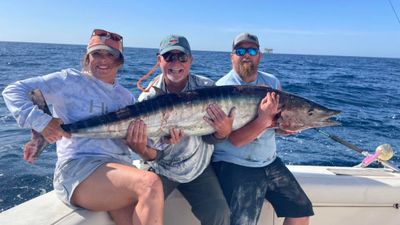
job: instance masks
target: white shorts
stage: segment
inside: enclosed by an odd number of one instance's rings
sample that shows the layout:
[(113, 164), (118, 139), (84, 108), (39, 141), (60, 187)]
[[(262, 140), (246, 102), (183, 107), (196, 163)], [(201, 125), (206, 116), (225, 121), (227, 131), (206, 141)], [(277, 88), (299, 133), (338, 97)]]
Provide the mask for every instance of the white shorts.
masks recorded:
[(90, 156), (86, 156), (81, 158), (67, 160), (63, 162), (57, 162), (54, 175), (53, 183), (55, 192), (59, 199), (69, 206), (75, 208), (80, 208), (71, 204), (71, 200), (72, 194), (77, 186), (82, 182), (89, 176), (100, 166), (106, 163), (116, 163), (133, 166), (130, 162), (108, 157)]

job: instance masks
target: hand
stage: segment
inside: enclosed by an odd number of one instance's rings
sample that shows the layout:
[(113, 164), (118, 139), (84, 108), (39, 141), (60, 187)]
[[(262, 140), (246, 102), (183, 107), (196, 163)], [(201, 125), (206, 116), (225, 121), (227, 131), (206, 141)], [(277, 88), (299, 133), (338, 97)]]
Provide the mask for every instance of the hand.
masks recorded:
[(33, 163), (34, 161), (41, 153), (49, 143), (45, 140), (44, 136), (42, 135), (38, 132), (34, 130), (31, 130), (31, 132), (32, 136), (30, 141), (24, 145), (23, 155), (23, 159), (29, 163)]
[(145, 123), (141, 120), (133, 120), (129, 125), (127, 133), (126, 142), (129, 147), (135, 152), (140, 155), (144, 155), (147, 150), (147, 127)]
[(215, 131), (214, 136), (219, 139), (222, 139), (228, 137), (231, 132), (234, 119), (235, 113), (236, 108), (234, 107), (231, 109), (228, 117), (226, 114), (217, 104), (210, 104), (206, 109), (208, 116), (209, 117), (205, 116), (203, 118), (209, 125), (213, 127)]
[(37, 143), (33, 141), (30, 141), (24, 145), (23, 155), (23, 159), (29, 163), (33, 163), (34, 161), (34, 155), (36, 154), (37, 150)]
[(269, 128), (275, 126), (276, 121), (274, 121), (275, 116), (280, 112), (279, 105), (279, 95), (278, 95), (274, 92), (268, 92), (267, 94), (262, 100), (259, 107), (258, 111), (258, 115), (256, 119), (261, 123), (265, 125), (265, 128)]
[(165, 143), (170, 144), (175, 144), (179, 143), (182, 138), (183, 138), (184, 134), (183, 130), (174, 128), (173, 128), (171, 129), (170, 130), (170, 134), (169, 136), (165, 136), (164, 139)]
[(71, 134), (68, 133), (62, 129), (60, 125), (64, 123), (63, 122), (61, 119), (57, 118), (52, 118), (48, 125), (45, 127), (41, 133), (46, 140), (47, 141), (50, 143), (55, 143), (56, 141), (61, 139), (62, 137), (71, 138)]

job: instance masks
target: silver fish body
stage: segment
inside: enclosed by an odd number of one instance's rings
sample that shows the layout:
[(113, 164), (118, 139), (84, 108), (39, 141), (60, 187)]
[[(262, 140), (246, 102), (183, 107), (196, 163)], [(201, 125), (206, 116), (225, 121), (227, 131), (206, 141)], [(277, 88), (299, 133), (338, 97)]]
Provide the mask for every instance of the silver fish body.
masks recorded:
[(139, 119), (143, 120), (147, 126), (148, 136), (153, 138), (168, 135), (171, 128), (175, 128), (182, 129), (186, 135), (193, 135), (197, 136), (209, 134), (214, 132), (213, 128), (206, 123), (203, 117), (207, 115), (206, 110), (209, 104), (215, 103), (219, 105), (225, 113), (229, 113), (231, 109), (235, 108), (235, 116), (233, 128), (235, 130), (243, 126), (256, 117), (259, 104), (268, 92), (276, 92), (280, 97), (279, 105), (280, 103), (281, 112), (276, 116), (278, 127), (284, 130), (299, 131), (310, 128), (336, 125), (340, 123), (328, 119), (341, 112), (330, 109), (304, 98), (285, 92), (261, 86), (233, 86), (225, 86), (209, 87), (186, 92), (160, 95), (148, 100), (131, 105), (114, 112), (69, 124), (62, 125), (63, 129), (71, 133), (73, 137), (108, 138), (123, 138), (126, 136), (128, 127), (131, 121)]

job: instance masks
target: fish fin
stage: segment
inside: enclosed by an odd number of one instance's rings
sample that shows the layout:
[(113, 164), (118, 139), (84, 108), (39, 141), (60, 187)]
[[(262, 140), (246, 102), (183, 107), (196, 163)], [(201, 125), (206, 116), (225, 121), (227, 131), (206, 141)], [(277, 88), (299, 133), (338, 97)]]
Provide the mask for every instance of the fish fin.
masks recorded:
[(163, 95), (167, 94), (166, 93), (166, 92), (159, 88), (154, 86), (151, 87), (155, 90), (156, 94), (156, 96)]
[(233, 106), (230, 110), (228, 116), (229, 117), (235, 117), (236, 115), (236, 110), (237, 112), (236, 106)]
[[(43, 135), (42, 135), (38, 132), (32, 129), (31, 131), (32, 133), (31, 140), (27, 143), (24, 146), (24, 159), (31, 163), (38, 157), (49, 144), (45, 139)], [(43, 110), (43, 112), (51, 116), (52, 115), (46, 102), (44, 98), (44, 97), (39, 89), (35, 89), (29, 92), (30, 99), (32, 100), (32, 101), (34, 105), (38, 106), (39, 109)]]
[(29, 94), (31, 101), (32, 99), (33, 104), (38, 106), (39, 109), (43, 110), (43, 112), (49, 115), (52, 115), (46, 102), (44, 98), (44, 97), (39, 89), (35, 89), (31, 91), (30, 90)]

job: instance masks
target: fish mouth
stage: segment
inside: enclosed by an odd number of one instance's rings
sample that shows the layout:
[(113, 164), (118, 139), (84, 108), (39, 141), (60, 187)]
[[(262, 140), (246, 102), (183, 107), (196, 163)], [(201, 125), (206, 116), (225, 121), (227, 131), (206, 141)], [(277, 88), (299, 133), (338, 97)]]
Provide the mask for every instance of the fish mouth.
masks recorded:
[(341, 125), (341, 123), (337, 121), (335, 121), (328, 119), (323, 119), (325, 120), (315, 121), (311, 124), (301, 123), (302, 122), (298, 123), (294, 122), (295, 123), (287, 122), (282, 123), (282, 121), (278, 121), (278, 127), (283, 130), (298, 132), (311, 128), (318, 128), (330, 126), (334, 126)]
[(337, 121), (333, 120), (332, 121), (332, 117), (337, 115), (341, 113), (341, 111), (337, 110), (327, 109), (325, 115), (321, 117), (320, 118), (318, 122), (317, 120), (314, 124), (316, 128), (317, 127), (332, 126), (341, 125), (341, 123)]
[(321, 121), (317, 124), (320, 125), (315, 127), (333, 126), (340, 125), (342, 124), (342, 123), (338, 121), (330, 120), (332, 119), (326, 119)]
[(299, 132), (306, 129), (313, 128), (317, 128), (321, 127), (330, 126), (341, 125), (341, 123), (331, 118), (332, 117), (339, 114), (341, 112), (337, 110), (333, 110), (322, 108), (324, 109), (314, 109), (307, 112), (303, 111), (291, 112), (281, 112), (278, 116), (277, 124), (280, 129), (290, 131)]
[(341, 113), (341, 111), (337, 110), (335, 110), (329, 109), (329, 117), (335, 116)]

